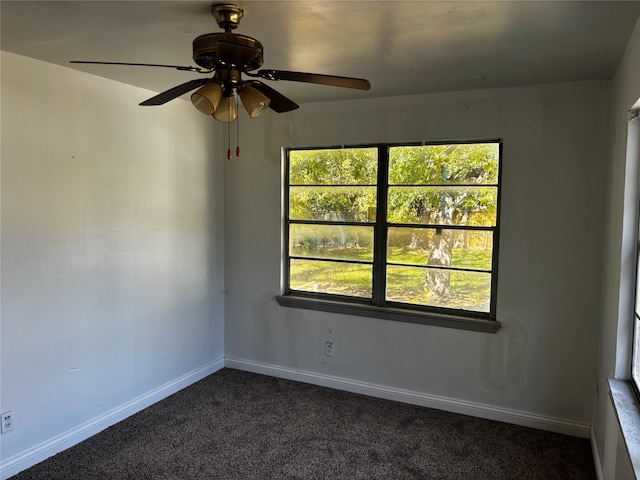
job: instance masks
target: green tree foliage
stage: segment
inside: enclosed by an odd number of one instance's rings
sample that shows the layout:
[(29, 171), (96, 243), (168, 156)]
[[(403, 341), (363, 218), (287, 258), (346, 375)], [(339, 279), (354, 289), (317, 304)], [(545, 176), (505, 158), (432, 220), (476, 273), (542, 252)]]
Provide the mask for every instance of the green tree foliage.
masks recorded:
[(289, 174), (290, 184), (290, 205), (289, 214), (291, 219), (325, 220), (333, 220), (362, 222), (375, 220), (376, 193), (375, 188), (377, 177), (377, 148), (349, 148), (347, 149), (317, 150), (299, 150), (290, 152)]
[(375, 221), (376, 199), (376, 191), (375, 187), (311, 186), (290, 187), (289, 210), (290, 219), (305, 220), (343, 221), (360, 222)]
[[(497, 198), (495, 188), (481, 186), (496, 184), (498, 179), (498, 144), (454, 144), (394, 147), (390, 148), (389, 176), (388, 221), (397, 223), (494, 225)], [(290, 219), (365, 221), (373, 221), (375, 214), (375, 188), (365, 186), (375, 185), (377, 177), (377, 148), (349, 148), (321, 150), (295, 150), (290, 152), (289, 176), (291, 188)]]
[(346, 149), (314, 150), (295, 150), (290, 152), (289, 178), (291, 185), (375, 185), (377, 176), (377, 148), (348, 148)]
[[(482, 185), (498, 184), (498, 144), (455, 144), (453, 145), (439, 145), (396, 147), (390, 148), (388, 216), (389, 221), (395, 223), (487, 225), (494, 225), (497, 199), (497, 191), (495, 187), (482, 187)], [(439, 185), (430, 187), (420, 185)]]

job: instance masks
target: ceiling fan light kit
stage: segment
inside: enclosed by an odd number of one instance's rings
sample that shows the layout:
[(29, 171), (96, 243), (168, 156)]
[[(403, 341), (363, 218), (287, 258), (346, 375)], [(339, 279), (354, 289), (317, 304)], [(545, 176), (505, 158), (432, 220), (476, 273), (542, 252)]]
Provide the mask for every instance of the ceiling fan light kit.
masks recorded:
[(196, 37), (193, 42), (193, 59), (199, 67), (156, 64), (94, 61), (71, 61), (71, 63), (161, 67), (205, 74), (214, 74), (210, 79), (194, 79), (172, 88), (140, 103), (141, 107), (162, 105), (197, 88), (191, 96), (192, 103), (197, 110), (222, 122), (229, 123), (237, 119), (237, 104), (235, 93), (239, 96), (246, 111), (251, 118), (256, 118), (269, 108), (278, 113), (288, 112), (299, 108), (297, 104), (260, 80), (242, 80), (242, 74), (255, 78), (272, 81), (280, 80), (302, 82), (356, 89), (370, 90), (370, 83), (364, 79), (290, 71), (265, 69), (252, 72), (262, 66), (264, 62), (262, 43), (251, 37), (231, 32), (237, 28), (244, 12), (240, 6), (233, 4), (213, 4), (212, 14), (219, 26), (225, 32), (209, 33)]
[(232, 94), (231, 96), (223, 96), (218, 106), (214, 111), (213, 116), (215, 119), (224, 123), (231, 123), (237, 119), (237, 107), (235, 98)]
[(191, 100), (194, 106), (202, 113), (206, 115), (213, 115), (219, 105), (223, 95), (223, 88), (218, 82), (212, 81), (203, 86), (191, 95)]
[(246, 111), (251, 118), (256, 118), (267, 110), (271, 103), (270, 99), (251, 84), (253, 82), (245, 82), (242, 86), (238, 88), (238, 94)]

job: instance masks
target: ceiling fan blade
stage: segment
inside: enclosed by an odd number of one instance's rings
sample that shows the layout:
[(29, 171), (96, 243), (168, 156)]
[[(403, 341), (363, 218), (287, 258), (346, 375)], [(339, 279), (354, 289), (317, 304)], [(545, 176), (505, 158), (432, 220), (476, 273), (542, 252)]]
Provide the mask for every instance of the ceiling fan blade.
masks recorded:
[(304, 82), (333, 86), (365, 90), (369, 90), (371, 86), (368, 80), (356, 78), (328, 75), (280, 70), (261, 70), (256, 73), (262, 78), (270, 80), (282, 80)]
[(139, 104), (142, 106), (152, 106), (161, 105), (180, 96), (181, 95), (190, 91), (209, 82), (209, 79), (195, 79), (172, 88), (153, 97)]
[(89, 64), (112, 65), (137, 66), (158, 67), (171, 68), (176, 69), (182, 71), (188, 71), (200, 73), (211, 73), (213, 70), (189, 66), (183, 66), (169, 65), (159, 64), (137, 63), (115, 62), (91, 61), (70, 61), (70, 63), (81, 64)]
[(288, 112), (299, 108), (299, 105), (269, 86), (257, 80), (249, 81), (243, 83), (249, 84), (269, 98), (271, 102), (269, 108), (278, 113)]

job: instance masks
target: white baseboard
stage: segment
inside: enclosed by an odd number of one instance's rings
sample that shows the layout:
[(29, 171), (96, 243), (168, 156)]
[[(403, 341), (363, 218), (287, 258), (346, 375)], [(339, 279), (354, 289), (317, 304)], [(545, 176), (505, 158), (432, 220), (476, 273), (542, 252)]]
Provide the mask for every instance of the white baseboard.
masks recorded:
[(593, 457), (595, 466), (596, 474), (598, 480), (605, 480), (604, 470), (603, 469), (598, 447), (597, 441), (597, 437), (596, 437), (594, 428), (592, 426), (590, 433), (590, 440), (592, 452)]
[(68, 431), (7, 459), (0, 463), (0, 479), (4, 480), (60, 452), (73, 446), (124, 419), (165, 398), (219, 370), (224, 367), (224, 359), (221, 358), (188, 373), (148, 392)]
[(287, 379), (351, 392), (411, 404), (487, 419), (559, 433), (584, 438), (590, 438), (591, 425), (584, 424), (558, 418), (546, 416), (445, 397), (373, 384), (320, 374), (313, 372), (303, 371), (234, 358), (225, 357), (225, 367)]

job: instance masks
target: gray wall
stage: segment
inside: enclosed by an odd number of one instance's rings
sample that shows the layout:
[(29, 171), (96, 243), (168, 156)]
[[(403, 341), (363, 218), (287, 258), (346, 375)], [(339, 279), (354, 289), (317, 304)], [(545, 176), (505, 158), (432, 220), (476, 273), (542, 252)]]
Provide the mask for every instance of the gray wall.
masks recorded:
[(223, 237), (222, 156), (209, 141), (213, 120), (194, 113), (190, 102), (178, 101), (161, 108), (143, 108), (136, 105), (154, 93), (2, 51), (1, 104), (2, 205), (1, 410), (14, 409), (16, 430), (1, 436), (1, 461), (48, 453), (65, 446), (179, 387), (221, 365), (224, 354), (224, 250)]
[[(369, 386), (378, 392), (393, 391), (401, 397), (460, 411), (587, 436), (591, 425), (595, 385), (594, 375), (600, 304), (603, 231), (611, 83), (600, 81), (304, 105), (299, 111), (279, 116), (270, 114), (244, 128), (242, 136), (249, 139), (243, 160), (229, 162), (225, 170), (226, 250), (225, 356), (232, 365), (285, 376), (303, 375), (305, 380), (351, 388)], [(504, 327), (494, 335), (280, 307), (273, 298), (280, 292), (281, 166), (281, 146), (323, 146), (377, 142), (497, 138), (504, 138), (502, 221), (497, 314)], [(324, 341), (334, 342), (334, 358), (323, 356)]]

